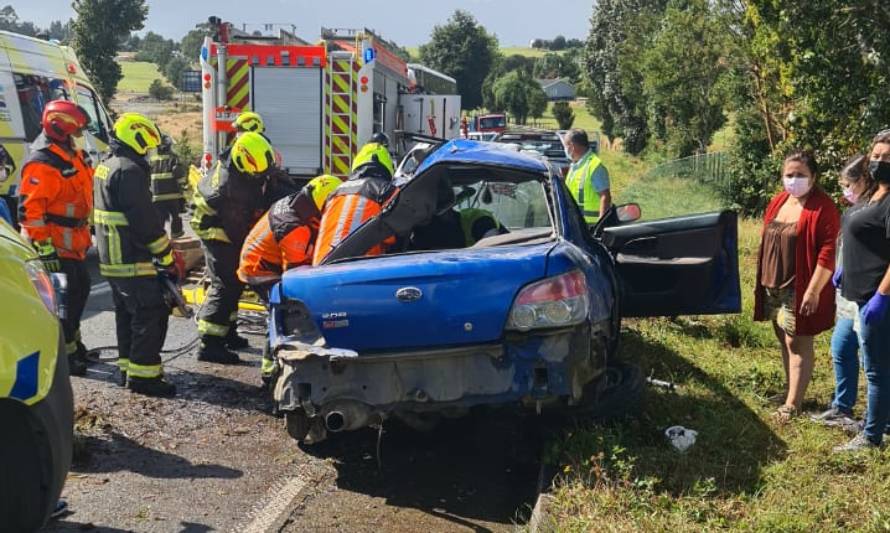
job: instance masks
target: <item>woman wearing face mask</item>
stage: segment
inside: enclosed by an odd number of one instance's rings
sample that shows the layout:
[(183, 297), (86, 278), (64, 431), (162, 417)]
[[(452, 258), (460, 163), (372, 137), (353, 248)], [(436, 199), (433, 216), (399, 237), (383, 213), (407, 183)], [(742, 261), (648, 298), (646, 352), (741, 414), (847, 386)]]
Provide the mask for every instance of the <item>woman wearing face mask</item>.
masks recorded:
[(890, 418), (890, 310), (890, 129), (875, 136), (870, 154), (869, 173), (877, 184), (877, 188), (865, 204), (846, 219), (843, 231), (843, 260), (844, 268), (840, 279), (843, 297), (858, 304), (859, 310), (856, 321), (867, 382), (867, 406), (864, 429), (847, 444), (834, 448), (836, 452), (847, 452), (882, 446), (883, 433)]
[[(842, 240), (838, 239), (838, 263), (832, 280), (836, 288), (836, 320), (831, 341), (831, 352), (835, 376), (835, 391), (832, 403), (828, 410), (813, 417), (815, 421), (828, 426), (848, 428), (857, 428), (857, 423), (853, 416), (853, 408), (857, 399), (859, 371), (859, 339), (854, 327), (854, 320), (858, 312), (857, 304), (844, 298), (840, 290), (842, 270)], [(867, 203), (870, 196), (874, 191), (875, 185), (868, 171), (868, 158), (864, 155), (860, 154), (848, 159), (841, 171), (839, 180), (843, 193), (844, 199), (850, 206), (843, 215), (841, 226), (847, 225), (850, 216)]]
[(817, 186), (818, 170), (814, 155), (808, 151), (796, 150), (787, 155), (783, 163), (782, 176), (784, 191), (775, 196), (766, 209), (756, 277), (754, 319), (759, 321), (770, 320), (780, 344), (786, 381), (784, 393), (770, 399), (782, 404), (774, 414), (784, 422), (798, 414), (813, 371), (814, 361), (813, 336), (832, 328), (834, 319), (834, 292), (830, 282), (834, 268), (836, 242), (839, 229), (839, 213), (832, 199)]

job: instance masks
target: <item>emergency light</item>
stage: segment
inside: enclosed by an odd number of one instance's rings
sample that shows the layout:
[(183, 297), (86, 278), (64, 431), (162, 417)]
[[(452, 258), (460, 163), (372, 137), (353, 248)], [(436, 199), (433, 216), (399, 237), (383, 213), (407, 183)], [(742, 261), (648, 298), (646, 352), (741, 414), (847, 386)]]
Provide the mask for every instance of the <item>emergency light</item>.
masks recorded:
[(370, 47), (364, 50), (364, 62), (367, 64), (373, 62), (376, 57), (376, 51), (374, 48)]

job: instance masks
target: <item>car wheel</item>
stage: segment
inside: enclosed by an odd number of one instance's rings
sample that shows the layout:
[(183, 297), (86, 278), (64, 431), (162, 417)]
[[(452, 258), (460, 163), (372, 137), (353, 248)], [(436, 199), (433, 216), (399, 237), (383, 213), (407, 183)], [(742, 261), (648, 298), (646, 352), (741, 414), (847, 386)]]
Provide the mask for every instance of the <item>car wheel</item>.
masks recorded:
[(628, 363), (613, 363), (608, 366), (603, 374), (596, 380), (587, 385), (582, 403), (576, 413), (602, 421), (622, 418), (636, 413), (640, 408), (642, 403), (645, 381), (642, 370), (639, 365)]
[(295, 410), (285, 412), (285, 420), (288, 434), (294, 439), (298, 441), (303, 441), (306, 437), (310, 430), (311, 426), (310, 420), (302, 408), (299, 408)]

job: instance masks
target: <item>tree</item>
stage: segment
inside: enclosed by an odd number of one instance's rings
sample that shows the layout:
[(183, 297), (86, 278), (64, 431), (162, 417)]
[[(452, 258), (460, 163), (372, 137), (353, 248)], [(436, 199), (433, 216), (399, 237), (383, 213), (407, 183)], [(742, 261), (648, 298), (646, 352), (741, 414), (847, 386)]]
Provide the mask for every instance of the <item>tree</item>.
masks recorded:
[(581, 72), (579, 66), (575, 58), (566, 54), (548, 53), (541, 57), (536, 59), (534, 63), (533, 74), (535, 78), (544, 79), (567, 78), (574, 84), (580, 82)]
[(21, 22), (19, 17), (12, 5), (7, 5), (0, 9), (0, 30), (9, 31), (29, 36), (36, 36), (41, 30), (31, 22)]
[(528, 116), (540, 118), (547, 107), (547, 97), (540, 85), (534, 80), (518, 71), (512, 71), (500, 77), (493, 83), (492, 90), (494, 101), (493, 110), (508, 112), (518, 124), (526, 124)]
[(148, 88), (149, 96), (158, 100), (170, 100), (173, 96), (173, 88), (165, 84), (159, 79), (154, 79)]
[(120, 67), (115, 60), (120, 43), (133, 31), (142, 29), (148, 8), (143, 0), (74, 0), (73, 6), (77, 15), (72, 26), (74, 48), (84, 69), (104, 101), (108, 103), (115, 94), (118, 83), (122, 76)]
[(554, 51), (560, 51), (566, 49), (566, 39), (563, 35), (559, 35), (551, 42), (550, 49)]
[(527, 82), (527, 96), (529, 104), (529, 116), (537, 120), (542, 117), (547, 108), (548, 100), (547, 94), (544, 91), (538, 82), (530, 78)]
[(567, 102), (556, 102), (553, 106), (552, 112), (561, 130), (567, 130), (571, 128), (574, 122), (575, 116), (570, 106)]
[(188, 61), (193, 62), (197, 61), (205, 38), (208, 34), (207, 23), (201, 25), (197, 28), (190, 31), (183, 37), (179, 44), (179, 51)]
[(420, 58), (423, 63), (456, 79), (463, 106), (469, 109), (479, 107), (482, 103), (482, 89), (483, 83), (499, 54), (497, 38), (487, 32), (471, 14), (457, 9), (445, 25), (434, 27), (430, 42), (420, 47)]
[(724, 110), (728, 102), (726, 86), (728, 75), (728, 63), (725, 59), (730, 47), (722, 26), (707, 0), (672, 0), (665, 11), (658, 30), (651, 37), (649, 44), (642, 53), (639, 65), (643, 80), (643, 91), (649, 113), (649, 122), (658, 138), (668, 143), (673, 155), (680, 157), (706, 152), (714, 133), (722, 127), (726, 119)]
[(62, 43), (69, 43), (71, 36), (71, 27), (72, 21), (69, 21), (63, 24), (59, 19), (51, 22), (48, 32), (50, 38), (57, 40)]
[(148, 61), (156, 64), (159, 69), (163, 70), (167, 63), (172, 57), (177, 48), (177, 44), (171, 39), (166, 39), (162, 36), (153, 32), (149, 31), (142, 39), (140, 47), (135, 57), (137, 61)]
[(167, 80), (176, 88), (182, 88), (182, 82), (183, 72), (191, 68), (191, 62), (178, 52), (167, 62), (162, 71)]

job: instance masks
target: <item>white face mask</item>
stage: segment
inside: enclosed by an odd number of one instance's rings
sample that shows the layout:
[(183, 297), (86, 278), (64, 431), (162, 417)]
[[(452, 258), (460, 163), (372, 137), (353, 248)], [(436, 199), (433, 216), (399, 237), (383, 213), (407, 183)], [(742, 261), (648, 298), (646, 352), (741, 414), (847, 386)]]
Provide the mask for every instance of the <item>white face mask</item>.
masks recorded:
[(572, 160), (572, 156), (570, 150), (568, 146), (564, 146), (564, 151), (566, 158)]
[(843, 196), (850, 204), (854, 204), (858, 201), (860, 194), (855, 192), (851, 186), (849, 187), (843, 187)]
[(800, 198), (810, 192), (812, 185), (810, 178), (797, 175), (799, 176), (783, 177), (784, 190), (796, 198)]

